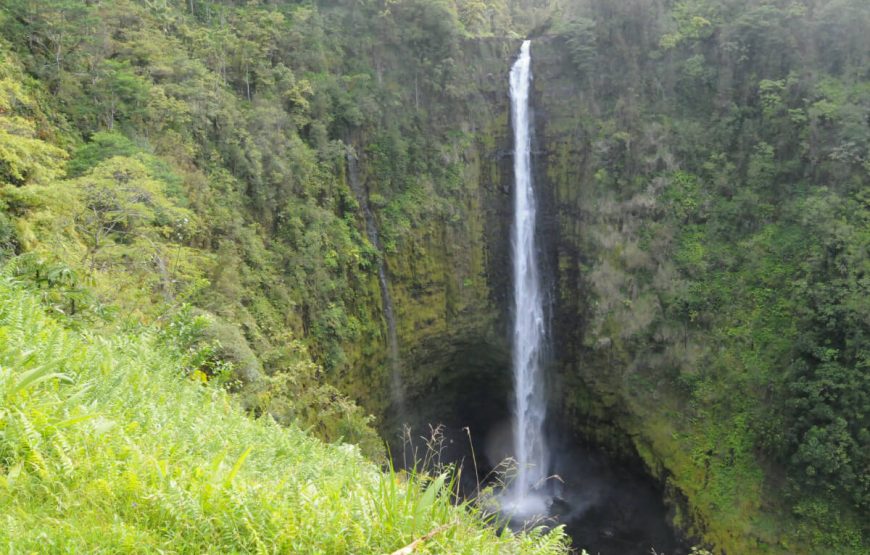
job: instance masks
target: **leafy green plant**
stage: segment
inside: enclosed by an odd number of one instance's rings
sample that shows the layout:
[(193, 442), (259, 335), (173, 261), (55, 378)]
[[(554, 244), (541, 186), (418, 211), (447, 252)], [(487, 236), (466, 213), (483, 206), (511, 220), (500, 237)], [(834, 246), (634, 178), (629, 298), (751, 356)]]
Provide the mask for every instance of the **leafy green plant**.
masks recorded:
[(0, 541), (19, 549), (45, 551), (84, 551), (265, 552), (391, 552), (443, 526), (427, 542), (428, 549), (443, 553), (565, 553), (565, 540), (560, 531), (518, 535), (488, 529), (473, 506), (455, 503), (451, 474), (435, 476), (384, 474), (352, 445), (325, 445), (293, 426), (281, 428), (269, 416), (257, 420), (247, 417), (223, 389), (200, 385), (182, 377), (183, 360), (147, 327), (112, 336), (69, 331), (45, 315), (34, 297), (2, 277), (0, 286), (0, 511), (5, 516)]

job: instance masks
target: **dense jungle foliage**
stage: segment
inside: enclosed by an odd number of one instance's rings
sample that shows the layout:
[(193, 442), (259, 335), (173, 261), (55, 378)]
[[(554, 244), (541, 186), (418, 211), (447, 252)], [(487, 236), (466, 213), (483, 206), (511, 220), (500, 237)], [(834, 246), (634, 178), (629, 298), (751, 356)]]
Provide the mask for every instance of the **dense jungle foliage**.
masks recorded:
[[(124, 538), (157, 549), (174, 534), (192, 537), (192, 522), (164, 522), (172, 495), (148, 434), (114, 395), (139, 395), (141, 374), (155, 373), (151, 394), (179, 395), (204, 433), (244, 429), (277, 484), (279, 468), (266, 454), (298, 441), (336, 462), (355, 455), (234, 416), (204, 426), (203, 416), (219, 409), (201, 391), (230, 390), (248, 413), (302, 428), (326, 441), (356, 442), (371, 459), (384, 457), (373, 419), (353, 401), (379, 395), (346, 384), (384, 385), (385, 325), (377, 277), (378, 263), (389, 262), (403, 341), (450, 328), (450, 322), (487, 304), (499, 304), (498, 237), (481, 227), (496, 193), (476, 197), (482, 174), (492, 176), (509, 123), (503, 106), (507, 69), (519, 38), (532, 33), (546, 59), (535, 58), (542, 183), (551, 201), (557, 298), (555, 333), (585, 385), (635, 417), (619, 424), (649, 450), (643, 459), (678, 489), (690, 509), (680, 524), (714, 548), (763, 553), (865, 553), (870, 543), (870, 256), (870, 9), (863, 0), (261, 0), (5, 0), (0, 10), (0, 264), (16, 285), (3, 284), (3, 373), (11, 405), (0, 407), (0, 504), (9, 507), (11, 541), (42, 541), (26, 532), (36, 522), (58, 522), (55, 492), (74, 498), (77, 487), (102, 504), (97, 488), (116, 490), (118, 504), (133, 498), (122, 474), (95, 481), (115, 457), (136, 457), (154, 507)], [(276, 532), (244, 527), (284, 506), (241, 490), (203, 511), (224, 522), (228, 549), (286, 549)], [(54, 346), (19, 338), (24, 324), (68, 334), (82, 358), (104, 340), (118, 362), (54, 362), (62, 375), (38, 383), (38, 393), (14, 385)], [(213, 463), (219, 487), (230, 474), (247, 475), (242, 453), (211, 443), (180, 454), (177, 481), (212, 497), (206, 469)], [(113, 505), (101, 504), (58, 529), (57, 546), (87, 547), (118, 531), (75, 537), (75, 526), (110, 525)], [(416, 521), (395, 537), (365, 519), (344, 546), (396, 548), (429, 530)], [(568, 389), (556, 399), (567, 426), (585, 398)], [(347, 158), (360, 159), (366, 188), (362, 197), (350, 185)], [(367, 236), (361, 201), (373, 211), (381, 246)], [(83, 449), (64, 434), (93, 443), (101, 458), (88, 467)], [(428, 275), (446, 275), (443, 296), (433, 295)], [(16, 316), (6, 307), (35, 300), (41, 305)], [(449, 549), (477, 552), (458, 535)], [(180, 428), (172, 440), (181, 445), (190, 440)]]
[[(798, 550), (785, 527), (811, 538), (811, 552), (863, 553), (868, 547), (870, 503), (870, 277), (870, 39), (870, 8), (864, 2), (683, 2), (578, 3), (572, 16), (554, 24), (557, 47), (566, 50), (572, 70), (573, 93), (553, 85), (553, 95), (571, 100), (546, 99), (547, 166), (560, 219), (559, 259), (563, 318), (578, 314), (588, 321), (581, 337), (565, 331), (566, 343), (586, 343), (586, 351), (572, 356), (591, 367), (611, 369), (585, 372), (602, 389), (618, 392), (655, 449), (680, 490), (696, 500), (696, 520), (732, 521), (726, 531), (749, 525), (760, 545), (735, 542), (725, 530), (715, 544), (762, 552), (778, 541), (785, 552)], [(794, 519), (768, 521), (750, 514), (789, 512)], [(589, 222), (576, 233), (570, 219)], [(587, 192), (573, 186), (572, 179), (586, 183)]]

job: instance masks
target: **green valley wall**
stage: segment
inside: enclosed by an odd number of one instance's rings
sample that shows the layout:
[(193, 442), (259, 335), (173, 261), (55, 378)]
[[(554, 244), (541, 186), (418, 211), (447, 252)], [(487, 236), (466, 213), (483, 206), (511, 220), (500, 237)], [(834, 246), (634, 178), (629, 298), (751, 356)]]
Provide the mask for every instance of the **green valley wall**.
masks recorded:
[[(552, 299), (552, 423), (559, 433), (600, 446), (616, 457), (641, 462), (664, 487), (677, 529), (722, 553), (810, 553), (807, 532), (790, 513), (775, 475), (781, 470), (759, 450), (759, 428), (783, 362), (759, 342), (745, 342), (739, 334), (742, 305), (752, 309), (760, 292), (745, 284), (731, 309), (695, 308), (698, 288), (736, 287), (708, 269), (702, 236), (709, 207), (755, 216), (721, 187), (752, 187), (758, 149), (757, 107), (746, 96), (752, 88), (724, 69), (702, 101), (684, 62), (665, 55), (645, 56), (640, 51), (658, 45), (656, 36), (636, 35), (631, 25), (609, 31), (611, 49), (572, 49), (566, 39), (578, 30), (540, 35), (532, 41), (535, 129), (533, 161), (541, 210), (539, 233)], [(511, 163), (507, 73), (519, 40), (481, 40), (461, 45), (468, 94), (458, 100), (426, 99), (439, 103), (437, 125), (453, 126), (455, 139), (441, 154), (444, 164), (459, 163), (462, 177), (441, 193), (450, 210), (414, 224), (386, 258), (397, 317), (403, 381), (420, 423), (452, 419), (461, 407), (480, 403), (484, 412), (509, 395)], [(346, 388), (377, 414), (390, 415), (386, 365), (381, 352), (357, 355), (360, 369), (347, 375)], [(817, 545), (841, 543), (852, 525), (831, 524)], [(729, 257), (729, 236), (745, 233), (739, 222), (720, 248)], [(366, 177), (371, 194), (378, 194), (378, 179), (372, 171)], [(468, 391), (477, 388), (494, 392), (483, 400)], [(745, 121), (738, 128), (728, 123), (734, 111)], [(727, 155), (716, 154), (726, 144), (742, 145)], [(774, 336), (780, 322), (767, 321)], [(396, 424), (387, 416), (386, 429)]]
[[(451, 128), (450, 136), (444, 143), (437, 162), (457, 169), (450, 184), (423, 182), (421, 195), (409, 201), (416, 207), (440, 195), (441, 207), (410, 223), (396, 242), (385, 246), (385, 258), (390, 292), (395, 308), (402, 382), (411, 403), (430, 402), (434, 408), (439, 402), (428, 397), (437, 391), (456, 393), (467, 389), (467, 384), (481, 378), (478, 372), (499, 380), (497, 369), (508, 369), (507, 302), (509, 295), (509, 233), (511, 217), (511, 173), (509, 105), (505, 78), (516, 40), (484, 39), (464, 42), (461, 49), (463, 59), (459, 62), (468, 94), (445, 103), (443, 98), (425, 98), (420, 101), (427, 120), (421, 125)], [(364, 352), (356, 341), (346, 349), (353, 354), (343, 380), (344, 388), (377, 414), (385, 415), (391, 423), (391, 405), (386, 342), (386, 323), (379, 305), (372, 314), (382, 320), (381, 335), (372, 339), (374, 347)], [(370, 142), (373, 131), (355, 136), (354, 145), (360, 154), (360, 172), (379, 226), (389, 226), (389, 207), (378, 200), (389, 196), (372, 161)], [(380, 304), (375, 273), (368, 284), (368, 298)], [(505, 382), (492, 384), (494, 388), (504, 392)]]

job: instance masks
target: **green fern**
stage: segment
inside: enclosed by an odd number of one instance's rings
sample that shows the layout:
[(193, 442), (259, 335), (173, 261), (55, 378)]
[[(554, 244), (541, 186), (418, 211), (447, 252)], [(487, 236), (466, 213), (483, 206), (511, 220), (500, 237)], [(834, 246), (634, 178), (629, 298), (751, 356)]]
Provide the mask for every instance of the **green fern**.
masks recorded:
[(447, 523), (450, 530), (432, 537), (428, 549), (441, 553), (563, 553), (566, 545), (562, 534), (498, 535), (471, 506), (454, 503), (455, 477), (449, 472), (437, 476), (385, 474), (361, 456), (357, 447), (326, 445), (295, 428), (280, 428), (272, 419), (251, 420), (225, 391), (178, 378), (183, 360), (160, 345), (147, 328), (109, 337), (68, 330), (45, 315), (32, 295), (0, 277), (0, 449), (0, 545), (12, 545), (21, 552), (326, 553), (389, 553)]

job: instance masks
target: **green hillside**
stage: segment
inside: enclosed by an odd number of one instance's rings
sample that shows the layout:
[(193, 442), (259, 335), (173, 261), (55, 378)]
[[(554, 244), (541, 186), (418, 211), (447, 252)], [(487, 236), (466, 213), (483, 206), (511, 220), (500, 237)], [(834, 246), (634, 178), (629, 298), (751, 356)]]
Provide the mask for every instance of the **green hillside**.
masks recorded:
[(110, 336), (69, 329), (44, 314), (38, 298), (6, 278), (0, 281), (0, 456), (2, 467), (0, 478), (0, 545), (9, 553), (332, 553), (355, 552), (391, 553), (436, 530), (419, 553), (564, 553), (560, 533), (518, 535), (485, 527), (482, 518), (463, 504), (453, 505), (452, 476), (416, 477), (383, 472), (352, 445), (326, 445), (295, 426), (281, 427), (270, 417), (251, 419), (225, 390), (185, 378), (197, 355), (184, 347), (185, 332), (179, 322), (168, 330), (133, 325)]

